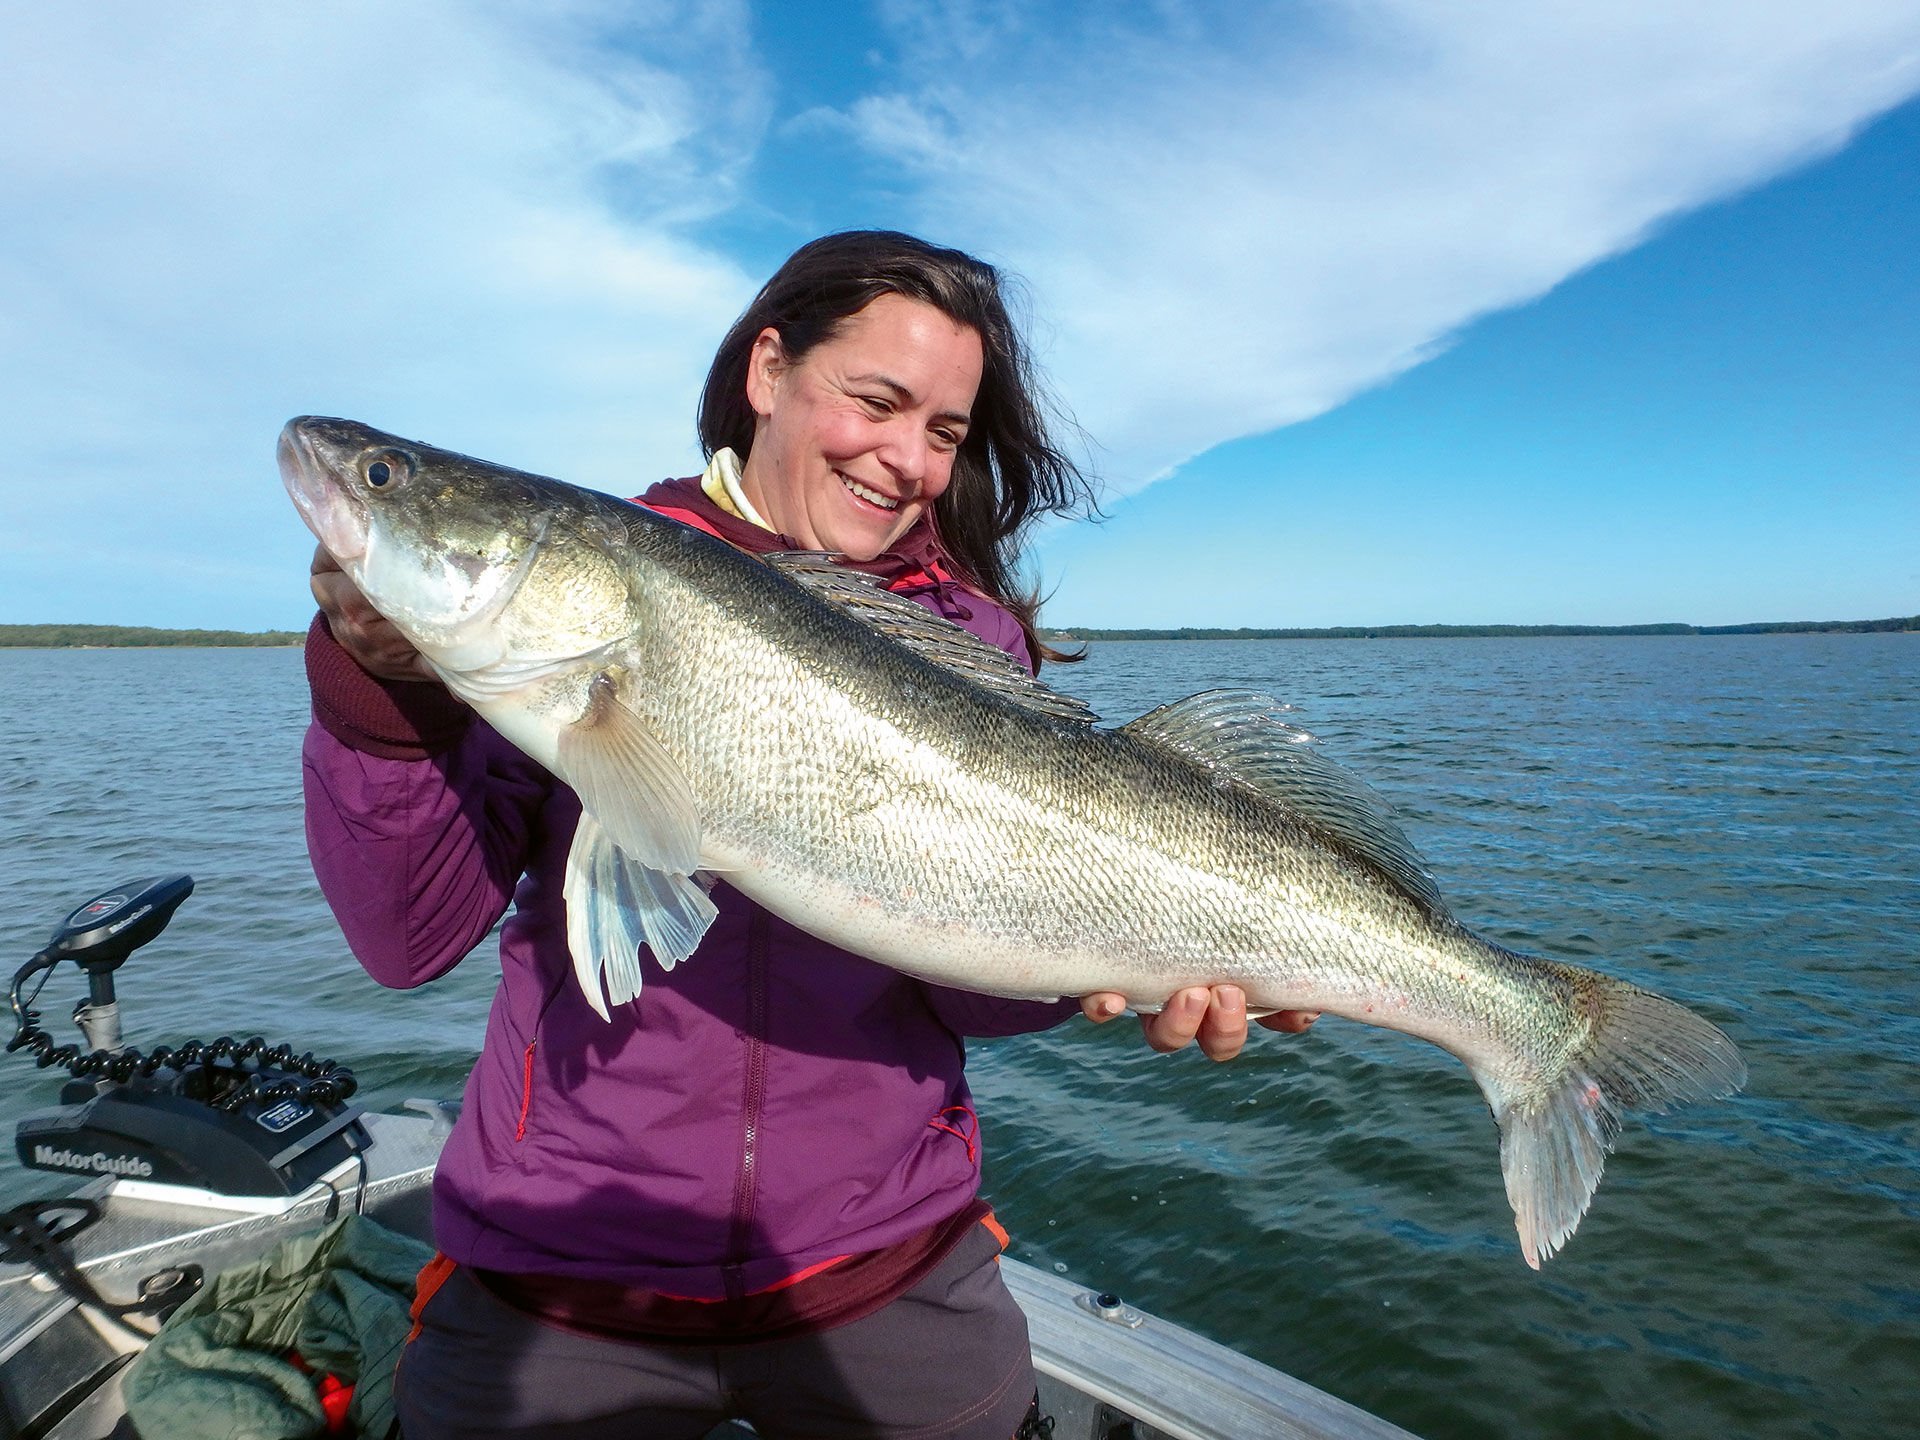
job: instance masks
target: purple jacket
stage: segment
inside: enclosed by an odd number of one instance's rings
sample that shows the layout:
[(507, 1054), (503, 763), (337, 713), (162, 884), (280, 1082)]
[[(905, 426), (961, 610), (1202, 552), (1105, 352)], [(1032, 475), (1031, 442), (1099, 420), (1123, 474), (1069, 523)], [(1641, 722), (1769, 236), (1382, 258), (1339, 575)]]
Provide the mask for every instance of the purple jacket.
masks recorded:
[[(604, 1023), (587, 1005), (571, 973), (561, 896), (565, 858), (580, 810), (576, 795), (435, 686), (380, 682), (359, 669), (317, 621), (307, 646), (316, 715), (304, 747), (308, 839), (315, 872), (357, 959), (380, 984), (407, 989), (443, 975), (484, 940), (502, 914), (501, 977), (480, 1055), (434, 1180), (436, 1244), (454, 1260), (490, 1269), (609, 1279), (690, 1298), (758, 1291), (824, 1260), (892, 1245), (957, 1212), (976, 1195), (981, 1152), (960, 1038), (1035, 1032), (1077, 1012), (1077, 1002), (1012, 1002), (926, 985), (806, 935), (722, 883), (712, 893), (720, 913), (695, 954), (669, 973), (646, 958), (643, 994)], [(1025, 661), (1025, 637), (1009, 612), (972, 594), (937, 587), (915, 598)]]

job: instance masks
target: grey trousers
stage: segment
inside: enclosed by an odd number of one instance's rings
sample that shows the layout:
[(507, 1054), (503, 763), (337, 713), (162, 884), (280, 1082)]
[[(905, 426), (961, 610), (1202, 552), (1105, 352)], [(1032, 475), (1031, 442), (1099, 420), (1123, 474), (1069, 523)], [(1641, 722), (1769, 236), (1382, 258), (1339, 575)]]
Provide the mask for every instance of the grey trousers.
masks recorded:
[(529, 1440), (583, 1440), (587, 1437), (698, 1440), (724, 1419), (744, 1419), (770, 1440), (1010, 1440), (1027, 1414), (1035, 1388), (1025, 1318), (999, 1276), (997, 1243), (984, 1227), (975, 1227), (926, 1279), (875, 1314), (825, 1331), (785, 1341), (708, 1347), (630, 1343), (574, 1333), (537, 1320), (496, 1297), (459, 1266), (420, 1309), (420, 1331), (402, 1354), (396, 1392), (404, 1440), (457, 1440), (482, 1436)]

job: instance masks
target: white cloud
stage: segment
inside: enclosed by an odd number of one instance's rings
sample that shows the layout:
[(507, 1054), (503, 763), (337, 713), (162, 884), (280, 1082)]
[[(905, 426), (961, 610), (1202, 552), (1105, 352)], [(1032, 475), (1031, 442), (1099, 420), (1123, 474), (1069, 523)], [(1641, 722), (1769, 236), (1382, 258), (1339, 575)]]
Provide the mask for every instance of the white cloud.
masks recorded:
[[(1426, 0), (1325, 0), (1295, 6), (1034, 7), (1009, 0), (875, 1), (882, 24), (837, 20), (851, 48), (830, 83), (809, 89), (804, 66), (752, 51), (753, 16), (739, 0), (260, 4), (0, 3), (0, 383), (10, 427), (0, 471), (0, 620), (89, 619), (240, 626), (299, 622), (306, 544), (268, 459), (275, 429), (292, 412), (331, 411), (607, 488), (639, 485), (691, 463), (692, 411), (710, 348), (762, 275), (695, 236), (716, 220), (777, 233), (795, 213), (836, 225), (882, 192), (901, 206), (885, 219), (1000, 259), (1030, 280), (1044, 361), (1120, 490), (1134, 489), (1201, 450), (1310, 416), (1430, 355), (1476, 315), (1535, 296), (1673, 216), (1839, 146), (1859, 124), (1920, 87), (1920, 6), (1859, 0), (1433, 4)], [(828, 164), (797, 179), (755, 168), (765, 136), (820, 134), (821, 99), (871, 75), (885, 82), (837, 119), (886, 172), (865, 196)]]
[[(307, 543), (274, 478), (270, 452), (278, 422), (297, 411), (341, 411), (409, 433), (608, 486), (641, 485), (691, 460), (692, 406), (711, 344), (749, 294), (754, 280), (725, 258), (680, 238), (687, 223), (726, 207), (767, 118), (735, 6), (415, 4), (10, 6), (0, 12), (0, 181), (9, 217), (0, 240), (0, 384), (14, 420), (0, 501), (11, 554), (0, 578), (0, 619), (70, 618), (105, 604), (126, 618), (115, 578), (144, 552), (299, 553)], [(232, 619), (233, 596), (193, 565), (173, 566), (151, 611), (161, 623), (265, 623), (297, 613), (302, 565), (289, 569), (289, 592)], [(710, 74), (745, 80), (738, 88), (710, 86)], [(201, 617), (199, 595), (231, 618)]]
[(1860, 124), (1920, 89), (1920, 6), (1860, 0), (1810, 6), (1796, 0), (1560, 5), (1373, 0), (1315, 7), (1156, 7), (1150, 25), (1131, 25), (1097, 6), (1043, 23), (1004, 5), (889, 6), (900, 55), (922, 58), (892, 91), (854, 105), (843, 119), (870, 149), (920, 180), (913, 220), (928, 231), (991, 254), (1028, 276), (1053, 339), (1048, 361), (1060, 390), (1104, 452), (1099, 462), (1118, 492), (1134, 491), (1205, 448), (1312, 416), (1428, 357), (1473, 317), (1535, 297), (1578, 270), (1632, 245), (1661, 221), (1839, 147)]

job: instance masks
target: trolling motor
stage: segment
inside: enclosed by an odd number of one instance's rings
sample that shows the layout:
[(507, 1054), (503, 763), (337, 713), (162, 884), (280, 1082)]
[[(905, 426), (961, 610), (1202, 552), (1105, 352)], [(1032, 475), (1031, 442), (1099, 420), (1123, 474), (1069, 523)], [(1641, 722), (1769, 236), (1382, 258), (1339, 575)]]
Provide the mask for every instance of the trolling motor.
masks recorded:
[[(359, 1107), (348, 1104), (358, 1085), (345, 1067), (261, 1039), (193, 1041), (144, 1053), (124, 1046), (113, 972), (136, 950), (159, 935), (194, 887), (190, 875), (172, 875), (118, 885), (76, 908), (55, 930), (49, 944), (16, 972), (8, 994), (17, 1029), (6, 1051), (29, 1050), (40, 1068), (62, 1065), (71, 1073), (56, 1107), (29, 1112), (16, 1125), (16, 1150), (21, 1163), (35, 1169), (208, 1192), (205, 1198), (238, 1197), (266, 1208), (302, 1193), (369, 1146)], [(72, 959), (88, 976), (89, 992), (73, 1009), (85, 1046), (57, 1045), (30, 1006), (56, 966)], [(25, 1001), (21, 988), (37, 973), (43, 977)]]

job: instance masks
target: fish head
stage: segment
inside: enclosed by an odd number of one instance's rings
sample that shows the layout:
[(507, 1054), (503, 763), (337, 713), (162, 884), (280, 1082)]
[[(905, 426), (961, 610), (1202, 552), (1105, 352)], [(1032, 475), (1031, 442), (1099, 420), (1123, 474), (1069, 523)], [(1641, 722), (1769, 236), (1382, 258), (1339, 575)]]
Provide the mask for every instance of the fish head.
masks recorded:
[(278, 446), (279, 468), (290, 495), (309, 528), (371, 603), (444, 673), (479, 672), (511, 658), (518, 666), (577, 653), (612, 640), (625, 620), (624, 584), (597, 546), (568, 546), (563, 561), (546, 542), (557, 525), (574, 530), (593, 523), (592, 507), (568, 506), (569, 498), (584, 494), (560, 483), (394, 436), (350, 420), (300, 416), (283, 427)]

